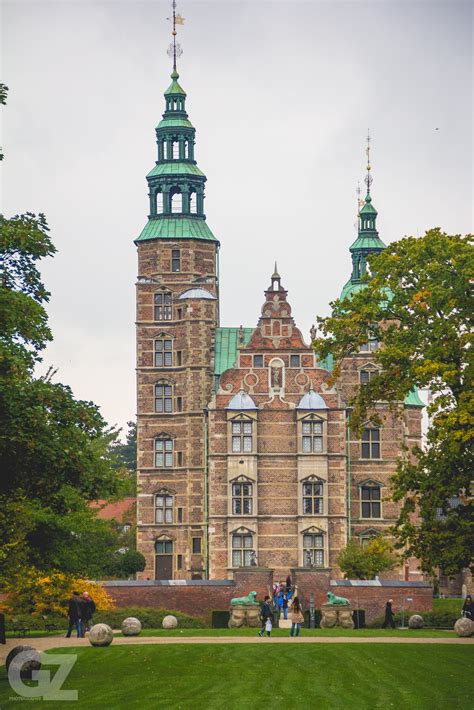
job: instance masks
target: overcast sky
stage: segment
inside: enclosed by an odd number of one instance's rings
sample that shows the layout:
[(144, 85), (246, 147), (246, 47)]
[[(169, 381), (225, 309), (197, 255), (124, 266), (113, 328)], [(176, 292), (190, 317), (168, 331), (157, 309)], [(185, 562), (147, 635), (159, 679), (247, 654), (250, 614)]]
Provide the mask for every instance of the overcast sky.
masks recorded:
[[(306, 1), (201, 2), (182, 0), (177, 9), (187, 20), (178, 37), (184, 51), (178, 67), (191, 121), (196, 128), (196, 159), (208, 178), (205, 207), (208, 223), (221, 244), (221, 326), (255, 326), (276, 258), (296, 321), (306, 337), (316, 314), (324, 315), (350, 274), (349, 246), (355, 235), (357, 181), (363, 182), (367, 126), (372, 133), (373, 195), (381, 238), (387, 243), (408, 234), (420, 235), (434, 225), (454, 234), (472, 231), (473, 180), (472, 121), (473, 6), (471, 2), (405, 2), (398, 0), (368, 2)], [(133, 242), (146, 222), (148, 203), (145, 176), (156, 160), (154, 128), (164, 109), (163, 93), (169, 83), (170, 3), (158, 1), (54, 2), (2, 2), (2, 80), (10, 86), (8, 105), (3, 111), (2, 143), (6, 157), (2, 167), (2, 212), (8, 216), (25, 210), (46, 213), (58, 254), (41, 269), (52, 296), (48, 310), (55, 339), (45, 352), (42, 372), (52, 363), (59, 368), (57, 379), (71, 385), (77, 397), (96, 401), (109, 423), (121, 425), (135, 416), (135, 306), (136, 250)]]

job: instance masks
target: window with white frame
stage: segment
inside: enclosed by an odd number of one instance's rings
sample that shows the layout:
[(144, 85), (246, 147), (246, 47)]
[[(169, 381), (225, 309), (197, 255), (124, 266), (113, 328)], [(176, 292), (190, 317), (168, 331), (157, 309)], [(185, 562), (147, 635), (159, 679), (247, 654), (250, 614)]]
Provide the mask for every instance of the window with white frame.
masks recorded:
[(173, 385), (165, 382), (160, 382), (155, 385), (155, 413), (173, 413)]
[(369, 519), (372, 518), (381, 518), (381, 486), (373, 481), (360, 486), (361, 508), (361, 518)]
[(163, 292), (155, 293), (154, 298), (154, 320), (157, 321), (172, 320), (172, 292)]
[(380, 438), (380, 428), (368, 427), (362, 431), (361, 446), (361, 459), (381, 459)]
[(160, 493), (155, 496), (155, 523), (160, 524), (173, 524), (173, 515), (174, 497), (166, 493)]
[(324, 423), (321, 419), (314, 417), (303, 419), (302, 426), (302, 449), (303, 453), (321, 453), (323, 450), (323, 429)]
[(173, 467), (173, 439), (166, 437), (160, 437), (155, 439), (155, 468), (169, 468)]
[(161, 338), (154, 341), (154, 361), (155, 367), (172, 367), (173, 363), (173, 346), (172, 339), (166, 338)]
[(232, 483), (232, 513), (235, 515), (251, 515), (253, 511), (253, 487), (251, 483), (243, 482), (239, 482), (237, 483)]
[(321, 533), (303, 533), (303, 556), (304, 566), (309, 567), (324, 567), (324, 535)]
[(303, 514), (307, 515), (322, 514), (323, 512), (323, 481), (315, 477), (305, 480), (302, 484), (303, 506)]
[(251, 453), (253, 448), (253, 420), (243, 419), (241, 420), (233, 420), (231, 424), (232, 430), (232, 453)]
[(232, 534), (232, 567), (250, 567), (252, 564), (253, 554), (253, 537), (251, 533), (246, 533), (242, 534)]

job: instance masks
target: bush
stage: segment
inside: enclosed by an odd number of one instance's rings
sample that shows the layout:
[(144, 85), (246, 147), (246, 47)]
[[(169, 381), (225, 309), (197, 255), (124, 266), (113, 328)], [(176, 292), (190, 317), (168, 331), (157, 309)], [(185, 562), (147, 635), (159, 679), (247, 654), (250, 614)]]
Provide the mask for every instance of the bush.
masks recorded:
[(156, 629), (162, 627), (162, 620), (166, 615), (171, 614), (175, 616), (178, 620), (178, 628), (204, 628), (208, 625), (203, 618), (190, 616), (178, 611), (144, 607), (132, 607), (128, 608), (122, 608), (101, 612), (96, 612), (93, 617), (93, 624), (100, 623), (106, 623), (114, 629), (120, 629), (124, 619), (131, 616), (139, 619), (144, 629)]
[(114, 607), (113, 601), (106, 591), (100, 584), (78, 577), (67, 575), (61, 572), (55, 572), (48, 574), (43, 573), (33, 568), (29, 568), (8, 583), (4, 590), (8, 596), (6, 600), (2, 605), (2, 609), (14, 616), (19, 614), (44, 615), (54, 614), (67, 616), (68, 601), (74, 590), (89, 593), (94, 600), (99, 611), (105, 611)]
[(228, 628), (228, 624), (230, 617), (230, 612), (227, 610), (212, 610), (212, 619), (211, 624), (212, 628)]
[[(449, 611), (433, 611), (423, 612), (415, 611), (411, 610), (405, 610), (404, 622), (407, 627), (409, 617), (414, 614), (419, 614), (423, 617), (424, 623), (424, 628), (447, 628), (452, 629), (456, 620), (461, 617), (460, 610), (457, 614)], [(380, 616), (366, 625), (370, 628), (381, 628), (384, 620), (384, 616)], [(402, 623), (402, 614), (399, 612), (395, 614), (394, 620), (396, 626), (400, 626)]]
[[(31, 631), (46, 631), (45, 619), (39, 614), (31, 615), (33, 614), (7, 614), (5, 617), (5, 628), (7, 632), (14, 631), (16, 626), (24, 627)], [(48, 629), (51, 630), (64, 631), (67, 627), (67, 621), (64, 615), (51, 614), (47, 616)]]

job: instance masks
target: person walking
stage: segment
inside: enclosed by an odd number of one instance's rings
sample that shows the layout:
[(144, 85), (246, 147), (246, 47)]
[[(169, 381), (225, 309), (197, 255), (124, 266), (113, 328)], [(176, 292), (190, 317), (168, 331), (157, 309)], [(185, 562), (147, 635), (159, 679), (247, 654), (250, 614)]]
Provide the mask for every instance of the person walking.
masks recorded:
[(81, 625), (82, 629), (82, 636), (84, 636), (85, 632), (90, 630), (92, 623), (92, 617), (96, 610), (96, 605), (94, 601), (87, 591), (82, 594), (82, 601), (81, 599), (83, 613), (82, 614), (82, 621)]
[(68, 603), (68, 626), (66, 638), (71, 638), (72, 629), (75, 627), (78, 639), (82, 637), (81, 619), (81, 615), (83, 607), (81, 598), (78, 591), (73, 591)]
[(383, 629), (390, 625), (393, 630), (395, 628), (394, 617), (394, 613), (392, 607), (393, 600), (389, 599), (386, 604), (385, 609), (385, 618), (382, 627)]
[(473, 604), (471, 595), (467, 595), (464, 603), (462, 609), (462, 616), (471, 620), (472, 621), (474, 621), (474, 604)]
[(282, 603), (283, 617), (286, 621), (287, 620), (288, 616), (288, 596), (285, 592), (282, 597)]
[(290, 636), (293, 637), (295, 634), (297, 638), (300, 632), (301, 624), (304, 623), (304, 617), (302, 607), (300, 603), (299, 599), (296, 595), (291, 606), (290, 617), (292, 624), (290, 632)]
[(261, 628), (258, 635), (262, 637), (265, 631), (267, 636), (270, 636), (271, 630), (272, 630), (273, 614), (272, 610), (270, 606), (270, 597), (266, 594), (260, 613), (261, 624)]

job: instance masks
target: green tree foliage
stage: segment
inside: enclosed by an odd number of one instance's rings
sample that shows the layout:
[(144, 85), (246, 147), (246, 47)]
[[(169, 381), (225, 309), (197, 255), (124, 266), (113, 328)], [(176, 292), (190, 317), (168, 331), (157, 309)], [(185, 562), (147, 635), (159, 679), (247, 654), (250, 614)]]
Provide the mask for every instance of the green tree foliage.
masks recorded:
[(376, 575), (394, 569), (399, 563), (399, 559), (392, 546), (387, 539), (380, 535), (371, 539), (366, 546), (362, 546), (359, 542), (353, 539), (349, 540), (346, 547), (340, 554), (337, 560), (338, 564), (347, 579), (374, 579)]
[(123, 467), (132, 473), (136, 473), (137, 445), (137, 427), (136, 422), (130, 420), (127, 424), (128, 430), (126, 434), (126, 439), (124, 443), (116, 439), (112, 444), (111, 451), (115, 461), (114, 465), (117, 469)]
[(400, 411), (403, 400), (412, 387), (429, 388), (434, 398), (428, 409), (430, 423), (425, 450), (407, 451), (400, 460), (393, 480), (394, 498), (402, 503), (401, 513), (395, 527), (398, 542), (407, 556), (414, 555), (421, 559), (423, 569), (431, 573), (439, 566), (449, 575), (470, 564), (474, 545), (472, 492), (474, 408), (472, 341), (474, 254), (472, 235), (449, 235), (433, 228), (421, 238), (408, 237), (392, 244), (381, 254), (368, 257), (372, 277), (366, 277), (366, 287), (351, 298), (334, 302), (332, 316), (318, 319), (322, 334), (313, 344), (320, 358), (332, 353), (335, 359), (334, 378), (338, 375), (343, 359), (361, 347), (370, 331), (384, 345), (372, 355), (382, 371), (357, 391), (353, 401), (352, 425), (357, 429), (369, 418), (375, 418), (374, 407), (378, 401), (389, 401), (393, 410)]
[(143, 555), (135, 550), (130, 549), (122, 552), (115, 552), (110, 561), (109, 568), (109, 574), (112, 576), (125, 579), (133, 576), (137, 572), (145, 570), (146, 561)]

